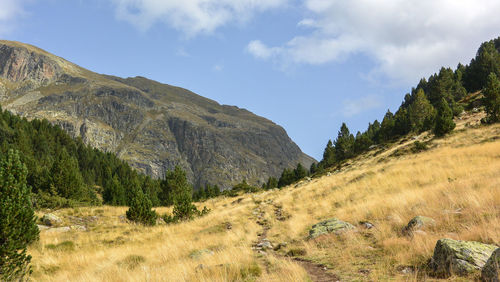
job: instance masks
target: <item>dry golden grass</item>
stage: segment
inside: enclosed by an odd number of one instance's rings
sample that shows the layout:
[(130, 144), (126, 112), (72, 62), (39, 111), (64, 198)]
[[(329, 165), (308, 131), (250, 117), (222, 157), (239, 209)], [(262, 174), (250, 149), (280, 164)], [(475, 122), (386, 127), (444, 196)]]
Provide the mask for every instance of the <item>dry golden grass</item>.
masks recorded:
[[(143, 227), (121, 222), (119, 216), (125, 213), (126, 208), (102, 207), (60, 210), (56, 213), (66, 218), (70, 215), (82, 217), (94, 215), (100, 219), (87, 232), (49, 233), (43, 230), (39, 244), (30, 248), (34, 269), (33, 280), (42, 281), (297, 281), (307, 280), (307, 273), (300, 265), (281, 255), (292, 249), (300, 249), (306, 252), (303, 258), (326, 265), (343, 280), (398, 280), (407, 281), (426, 279), (425, 264), (431, 256), (437, 240), (445, 237), (464, 240), (471, 240), (500, 245), (500, 125), (484, 127), (465, 125), (470, 119), (460, 122), (454, 134), (442, 139), (429, 141), (429, 150), (419, 153), (396, 154), (395, 152), (408, 152), (415, 140), (407, 139), (378, 154), (372, 152), (355, 160), (330, 176), (326, 176), (278, 190), (240, 196), (243, 200), (238, 203), (234, 202), (237, 198), (220, 198), (203, 203), (213, 210), (209, 215), (189, 222), (169, 226)], [(368, 231), (362, 229), (339, 236), (323, 236), (315, 240), (306, 240), (311, 224), (330, 217), (336, 217), (355, 225), (366, 220), (375, 224), (376, 228)], [(258, 206), (265, 211), (271, 227), (267, 236), (275, 245), (284, 241), (289, 244), (274, 255), (260, 256), (251, 248), (261, 230), (252, 211)], [(400, 235), (400, 230), (415, 215), (429, 216), (436, 220), (436, 225), (411, 238)], [(279, 222), (274, 215), (275, 206), (279, 206), (291, 217)], [(204, 249), (212, 250), (214, 255), (192, 256), (193, 252)], [(404, 275), (400, 270), (408, 267), (416, 271)], [(225, 222), (232, 223), (232, 230), (225, 229)], [(431, 137), (424, 134), (418, 140), (426, 141)], [(72, 242), (53, 248), (66, 240)], [(167, 211), (162, 207), (159, 212)]]
[[(274, 270), (267, 274), (250, 247), (259, 229), (255, 223), (247, 218), (253, 205), (252, 198), (248, 196), (239, 205), (231, 205), (232, 199), (209, 200), (206, 204), (215, 211), (210, 214), (190, 222), (168, 226), (145, 227), (122, 222), (119, 216), (125, 214), (126, 208), (106, 207), (71, 209), (61, 210), (55, 213), (65, 218), (75, 216), (82, 218), (95, 215), (100, 219), (86, 232), (71, 231), (66, 233), (52, 233), (42, 230), (40, 242), (29, 251), (33, 256), (34, 273), (32, 279), (38, 281), (213, 281), (229, 281), (250, 279), (257, 277), (271, 281), (290, 280), (307, 277), (305, 271), (292, 262), (269, 259), (268, 264)], [(46, 246), (59, 244), (69, 240), (75, 245), (73, 249), (55, 250)], [(215, 255), (190, 256), (194, 251), (205, 249), (213, 251)], [(226, 222), (232, 223), (232, 229), (226, 230)], [(158, 212), (163, 213), (167, 210), (159, 207)]]

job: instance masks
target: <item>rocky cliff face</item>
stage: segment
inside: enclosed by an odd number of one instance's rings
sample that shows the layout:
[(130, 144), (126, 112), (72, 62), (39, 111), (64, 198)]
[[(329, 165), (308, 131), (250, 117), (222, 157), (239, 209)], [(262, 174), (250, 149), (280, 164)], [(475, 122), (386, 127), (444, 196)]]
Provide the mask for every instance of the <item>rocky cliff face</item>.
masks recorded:
[(208, 182), (228, 187), (244, 179), (254, 184), (262, 183), (270, 176), (277, 176), (286, 167), (294, 166), (299, 162), (308, 167), (314, 160), (303, 153), (287, 135), (283, 128), (264, 118), (257, 116), (246, 110), (220, 104), (181, 88), (163, 84), (140, 77), (125, 79), (93, 73), (35, 47), (17, 42), (0, 41), (0, 102), (3, 108), (30, 118), (44, 118), (62, 127), (75, 137), (79, 136), (87, 143), (98, 148), (115, 153), (134, 167), (152, 176), (162, 177), (165, 170), (180, 164), (186, 171), (191, 181), (197, 186)]

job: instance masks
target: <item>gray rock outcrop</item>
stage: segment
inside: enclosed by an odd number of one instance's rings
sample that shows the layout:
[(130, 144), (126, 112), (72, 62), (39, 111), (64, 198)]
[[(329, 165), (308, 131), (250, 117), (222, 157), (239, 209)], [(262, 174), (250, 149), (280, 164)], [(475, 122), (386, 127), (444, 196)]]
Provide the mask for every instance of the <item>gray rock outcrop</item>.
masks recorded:
[(469, 241), (460, 241), (449, 239), (439, 239), (436, 244), (431, 262), (434, 274), (439, 277), (448, 277), (452, 275), (458, 275), (463, 276), (480, 269), (484, 266), (493, 253), (498, 247), (493, 245), (484, 244), (479, 242)]

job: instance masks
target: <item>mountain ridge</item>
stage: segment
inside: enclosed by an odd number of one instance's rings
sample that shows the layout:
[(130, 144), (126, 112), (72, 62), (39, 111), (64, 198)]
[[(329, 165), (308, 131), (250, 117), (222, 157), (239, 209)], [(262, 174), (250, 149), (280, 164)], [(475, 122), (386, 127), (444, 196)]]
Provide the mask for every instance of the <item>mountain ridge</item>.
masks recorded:
[(98, 74), (34, 46), (18, 42), (0, 40), (0, 102), (4, 108), (28, 118), (42, 118), (59, 125), (75, 137), (81, 137), (85, 143), (116, 154), (134, 167), (152, 176), (162, 177), (165, 170), (179, 165), (185, 169), (189, 178), (196, 187), (211, 183), (227, 188), (244, 179), (253, 184), (263, 183), (269, 176), (276, 176), (286, 167), (291, 167), (300, 162), (308, 167), (315, 160), (301, 152), (300, 148), (290, 139), (283, 128), (271, 121), (235, 106), (223, 105), (183, 88), (160, 83), (143, 77), (121, 78), (115, 76)]

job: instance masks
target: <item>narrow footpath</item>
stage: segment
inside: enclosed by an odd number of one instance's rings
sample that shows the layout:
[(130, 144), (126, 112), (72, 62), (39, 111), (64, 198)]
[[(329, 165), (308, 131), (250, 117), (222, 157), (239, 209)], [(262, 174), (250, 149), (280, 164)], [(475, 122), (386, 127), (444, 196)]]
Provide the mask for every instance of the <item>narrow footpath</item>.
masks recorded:
[[(310, 279), (314, 282), (321, 282), (340, 281), (339, 277), (328, 271), (327, 267), (323, 265), (314, 263), (304, 259), (296, 257), (286, 257), (281, 255), (274, 251), (272, 243), (267, 238), (268, 232), (271, 228), (270, 222), (266, 219), (266, 207), (272, 204), (272, 200), (261, 201), (253, 210), (252, 214), (256, 221), (256, 223), (262, 227), (262, 231), (258, 233), (257, 241), (253, 244), (252, 248), (258, 255), (271, 255), (279, 259), (290, 260), (300, 265), (307, 272)], [(281, 216), (281, 213), (275, 211), (275, 216)]]

